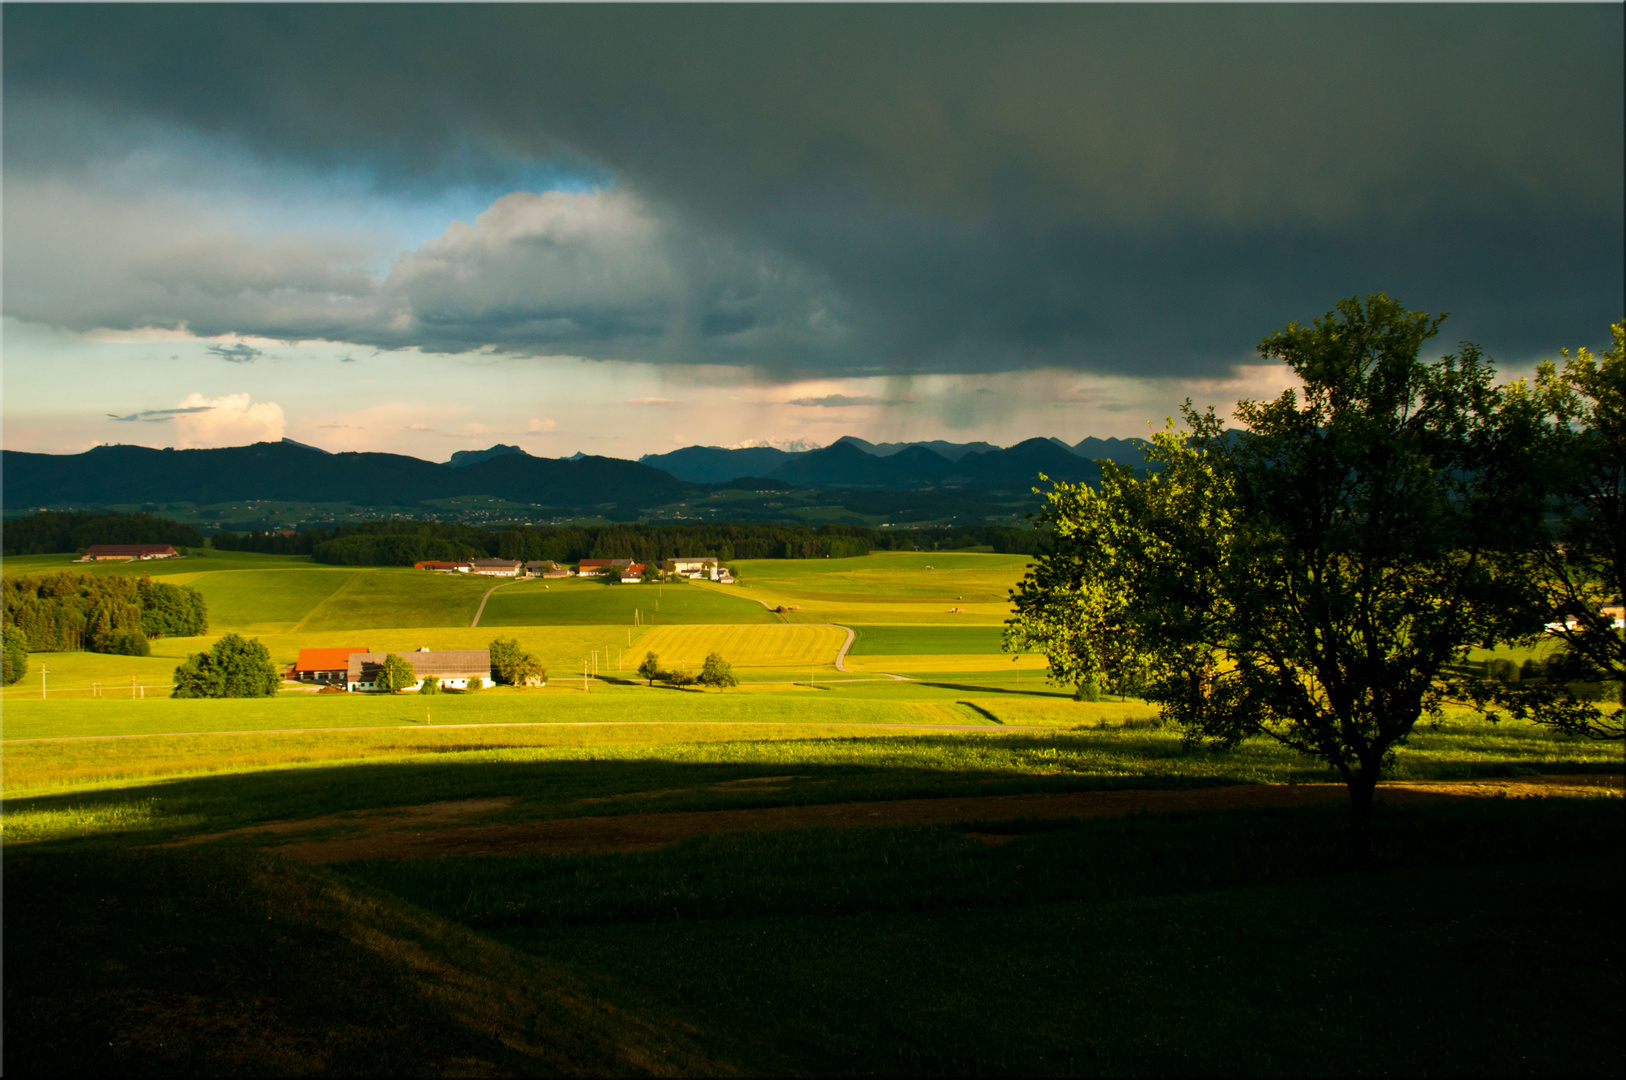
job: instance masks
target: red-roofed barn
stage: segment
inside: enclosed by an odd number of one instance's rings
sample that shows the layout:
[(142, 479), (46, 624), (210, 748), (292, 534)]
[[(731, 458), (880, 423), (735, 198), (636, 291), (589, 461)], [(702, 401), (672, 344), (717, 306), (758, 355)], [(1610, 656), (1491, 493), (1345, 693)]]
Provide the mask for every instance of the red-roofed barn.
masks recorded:
[(349, 657), (354, 654), (368, 652), (365, 647), (326, 648), (300, 649), (292, 676), (295, 680), (346, 685), (349, 666)]

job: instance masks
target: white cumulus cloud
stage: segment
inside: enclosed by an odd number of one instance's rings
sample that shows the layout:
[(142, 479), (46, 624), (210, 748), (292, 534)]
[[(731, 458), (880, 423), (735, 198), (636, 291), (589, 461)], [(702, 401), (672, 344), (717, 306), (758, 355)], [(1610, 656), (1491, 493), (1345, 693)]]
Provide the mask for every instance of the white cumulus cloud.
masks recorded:
[(207, 399), (198, 393), (190, 394), (180, 402), (172, 418), (177, 434), (177, 444), (184, 448), (235, 446), (261, 441), (278, 441), (284, 436), (285, 418), (281, 406), (273, 402), (253, 402), (248, 392)]

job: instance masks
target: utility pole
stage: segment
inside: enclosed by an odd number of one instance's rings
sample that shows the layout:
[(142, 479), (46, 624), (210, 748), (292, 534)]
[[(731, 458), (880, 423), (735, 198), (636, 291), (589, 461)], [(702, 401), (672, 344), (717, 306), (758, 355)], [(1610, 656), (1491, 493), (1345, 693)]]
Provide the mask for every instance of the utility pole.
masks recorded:
[(42, 700), (47, 699), (47, 669), (43, 664), (41, 668), (42, 690)]
[(131, 695), (133, 701), (136, 697), (136, 679), (134, 675), (130, 676), (131, 688)]
[(584, 693), (589, 692), (588, 683), (588, 662), (584, 657), (583, 684)]

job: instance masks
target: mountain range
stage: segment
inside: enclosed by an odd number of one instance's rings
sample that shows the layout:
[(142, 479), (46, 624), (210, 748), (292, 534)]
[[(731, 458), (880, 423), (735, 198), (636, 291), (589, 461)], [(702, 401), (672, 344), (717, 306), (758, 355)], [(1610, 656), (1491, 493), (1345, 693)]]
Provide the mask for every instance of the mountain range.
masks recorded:
[(535, 457), (502, 443), (482, 451), (459, 451), (445, 464), (391, 453), (333, 453), (289, 440), (227, 448), (179, 450), (108, 444), (72, 456), (3, 451), (4, 503), (9, 513), (29, 508), (188, 504), (199, 506), (235, 502), (344, 503), (370, 507), (410, 507), (433, 500), (482, 496), (564, 512), (608, 515), (624, 520), (728, 490), (756, 493), (771, 508), (773, 493), (792, 490), (850, 492), (826, 500), (843, 506), (866, 491), (865, 504), (884, 516), (889, 501), (914, 506), (937, 499), (966, 510), (966, 498), (1006, 492), (1025, 502), (1041, 473), (1054, 480), (1095, 481), (1100, 471), (1093, 457), (1138, 462), (1142, 440), (1086, 440), (1072, 447), (1054, 439), (1034, 438), (1004, 449), (985, 443), (874, 444), (846, 437), (820, 449), (793, 453), (770, 448), (693, 447), (636, 461), (579, 454), (563, 459)]
[(783, 480), (802, 486), (869, 487), (896, 490), (942, 485), (1002, 488), (1035, 480), (1035, 467), (1056, 479), (1077, 479), (1095, 475), (1094, 461), (1104, 459), (1139, 467), (1147, 441), (1139, 439), (1085, 439), (1071, 446), (1057, 439), (1031, 439), (1005, 449), (983, 442), (957, 444), (941, 441), (873, 444), (849, 435), (822, 449), (794, 452), (769, 447), (729, 448), (693, 446), (663, 454), (642, 456), (638, 461), (661, 469), (682, 480), (698, 483), (720, 483), (747, 475)]

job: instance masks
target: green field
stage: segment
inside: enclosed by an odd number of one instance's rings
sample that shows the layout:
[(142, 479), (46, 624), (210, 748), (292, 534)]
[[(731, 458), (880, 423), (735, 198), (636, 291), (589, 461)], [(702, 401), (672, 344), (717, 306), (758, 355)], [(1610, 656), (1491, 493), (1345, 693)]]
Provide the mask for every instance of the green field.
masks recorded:
[(800, 608), (787, 616), (793, 621), (850, 624), (940, 624), (999, 625), (1008, 615), (1008, 592), (1020, 579), (1029, 560), (1024, 556), (966, 553), (879, 553), (850, 559), (740, 561), (733, 565), (740, 576), (738, 585), (719, 586), (772, 605)]
[[(306, 560), (212, 555), (163, 567), (210, 600), (209, 636), (155, 641), (153, 657), (35, 653), (24, 682), (5, 691), (0, 766), (6, 851), (7, 1066), (20, 1073), (785, 1074), (1617, 1074), (1623, 1051), (1622, 932), (1614, 920), (1569, 916), (1613, 910), (1622, 889), (1622, 747), (1458, 716), (1419, 729), (1397, 756), (1378, 821), (1379, 871), (1345, 868), (1346, 813), (1330, 770), (1262, 740), (1222, 752), (1189, 744), (1140, 701), (1084, 703), (1044, 681), (1041, 659), (999, 653), (1003, 596), (1024, 560), (962, 553), (743, 564), (743, 585), (612, 586), (591, 582), (516, 583), (493, 592), (477, 629), (467, 625), (490, 582), (410, 571), (319, 567)], [(256, 701), (175, 701), (161, 695), (178, 660), (234, 628), (260, 638), (280, 663), (307, 647), (475, 648), (510, 635), (549, 665), (549, 686), (427, 696), (284, 693)], [(1001, 799), (1194, 797), (1196, 808), (1085, 817), (977, 817)], [(671, 663), (733, 652), (742, 683), (724, 692), (646, 686), (629, 670), (647, 649)], [(502, 839), (549, 830), (601, 839), (549, 854)], [(733, 826), (639, 848), (639, 835), (732, 814)], [(972, 806), (945, 824), (885, 817), (912, 806)], [(1282, 808), (1253, 807), (1251, 791), (1306, 797)], [(314, 864), (293, 853), (326, 843), (350, 854)], [(857, 632), (843, 672), (833, 662), (848, 625)], [(428, 855), (411, 847), (440, 837), (465, 845)], [(937, 611), (950, 589), (968, 619)], [(758, 600), (800, 609), (773, 616)]]
[(590, 579), (560, 579), (545, 581), (527, 581), (505, 586), (490, 597), (480, 626), (502, 627), (544, 625), (633, 625), (636, 618), (643, 625), (719, 623), (779, 623), (779, 619), (754, 600), (709, 590), (690, 583), (670, 585), (607, 583)]
[(862, 656), (917, 655), (955, 655), (1000, 656), (1003, 628), (995, 626), (921, 626), (863, 626), (858, 628), (849, 655)]

